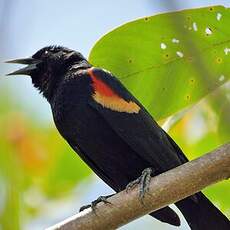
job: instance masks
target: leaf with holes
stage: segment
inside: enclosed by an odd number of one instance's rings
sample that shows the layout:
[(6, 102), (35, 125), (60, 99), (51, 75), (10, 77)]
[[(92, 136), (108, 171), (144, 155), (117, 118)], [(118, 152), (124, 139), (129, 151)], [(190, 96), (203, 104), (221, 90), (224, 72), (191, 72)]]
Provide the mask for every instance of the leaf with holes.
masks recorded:
[(97, 42), (91, 51), (89, 59), (93, 65), (102, 67), (107, 69), (119, 77), (126, 86), (147, 108), (154, 116), (158, 120), (166, 117), (178, 111), (195, 103), (212, 91), (228, 81), (230, 69), (230, 32), (229, 28), (230, 22), (230, 13), (229, 9), (222, 6), (214, 6), (204, 8), (192, 9), (157, 15), (136, 20), (123, 25), (115, 29), (104, 36)]

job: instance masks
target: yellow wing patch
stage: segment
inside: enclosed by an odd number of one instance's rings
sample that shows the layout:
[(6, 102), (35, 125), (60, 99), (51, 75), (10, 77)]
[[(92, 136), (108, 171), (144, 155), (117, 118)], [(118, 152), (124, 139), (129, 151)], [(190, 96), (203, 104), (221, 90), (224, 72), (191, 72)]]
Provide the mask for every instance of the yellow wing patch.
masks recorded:
[(104, 82), (96, 77), (93, 72), (93, 68), (88, 69), (88, 73), (92, 80), (93, 84), (94, 92), (93, 97), (95, 101), (103, 106), (103, 107), (108, 108), (115, 111), (122, 112), (133, 113), (137, 113), (140, 111), (140, 107), (134, 102), (130, 101), (128, 102), (121, 97), (115, 92), (114, 92), (110, 86), (109, 86)]
[(95, 92), (93, 96), (94, 100), (100, 104), (104, 107), (108, 108), (115, 111), (121, 112), (134, 113), (138, 113), (140, 109), (140, 107), (135, 103), (131, 101), (128, 102), (121, 98), (117, 96), (111, 96), (111, 97), (103, 95), (98, 92)]

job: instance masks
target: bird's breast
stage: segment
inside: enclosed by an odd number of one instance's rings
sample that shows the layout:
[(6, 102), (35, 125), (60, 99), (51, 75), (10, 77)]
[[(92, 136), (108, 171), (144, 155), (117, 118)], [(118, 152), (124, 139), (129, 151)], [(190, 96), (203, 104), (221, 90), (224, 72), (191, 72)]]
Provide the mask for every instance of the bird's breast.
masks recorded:
[(90, 86), (90, 79), (86, 77), (81, 78), (69, 79), (63, 82), (59, 87), (51, 103), (52, 112), (55, 123), (61, 134), (66, 133), (68, 129), (72, 129), (72, 126), (82, 126), (87, 116), (86, 115), (88, 108), (88, 101), (92, 94), (92, 90)]

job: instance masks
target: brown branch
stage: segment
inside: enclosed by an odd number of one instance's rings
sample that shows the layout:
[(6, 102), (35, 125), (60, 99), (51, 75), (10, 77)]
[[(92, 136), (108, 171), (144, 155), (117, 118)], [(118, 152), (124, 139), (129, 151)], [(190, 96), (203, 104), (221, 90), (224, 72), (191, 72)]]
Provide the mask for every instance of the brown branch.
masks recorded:
[(48, 230), (83, 230), (88, 229), (92, 230), (107, 229), (114, 229), (130, 222), (135, 219), (153, 211), (159, 209), (182, 199), (199, 191), (209, 185), (230, 177), (230, 143), (225, 145), (224, 145), (208, 154), (164, 173), (151, 179), (150, 189), (148, 195), (147, 193), (144, 199), (144, 206), (139, 202), (138, 195), (138, 186), (128, 193), (123, 191), (108, 199), (111, 204), (98, 203), (95, 214), (90, 208), (63, 221), (47, 229)]

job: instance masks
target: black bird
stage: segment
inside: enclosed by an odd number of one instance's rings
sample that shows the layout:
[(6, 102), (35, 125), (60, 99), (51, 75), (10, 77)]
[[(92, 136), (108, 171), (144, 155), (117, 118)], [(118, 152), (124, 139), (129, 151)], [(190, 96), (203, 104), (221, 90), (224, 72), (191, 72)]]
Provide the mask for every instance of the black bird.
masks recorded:
[[(142, 198), (148, 187), (149, 176), (154, 176), (180, 165), (188, 161), (182, 151), (167, 133), (162, 130), (144, 107), (122, 84), (114, 75), (103, 69), (93, 67), (79, 52), (58, 46), (49, 46), (38, 51), (30, 58), (14, 60), (9, 63), (27, 64), (27, 66), (8, 75), (30, 75), (34, 86), (40, 91), (50, 104), (56, 126), (60, 133), (70, 145), (101, 179), (117, 192), (140, 182), (141, 190), (140, 194)], [(230, 221), (200, 192), (175, 204), (180, 209), (192, 230), (230, 230)], [(149, 214), (159, 220), (176, 226), (180, 226), (180, 219), (172, 209), (166, 207)]]

